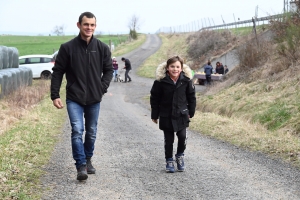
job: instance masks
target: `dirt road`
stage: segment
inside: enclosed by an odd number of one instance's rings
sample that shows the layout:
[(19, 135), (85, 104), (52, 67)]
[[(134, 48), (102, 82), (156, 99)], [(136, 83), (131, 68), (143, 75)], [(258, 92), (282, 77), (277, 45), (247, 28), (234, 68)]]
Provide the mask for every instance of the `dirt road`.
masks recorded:
[[(70, 199), (74, 200), (97, 199), (235, 199), (300, 199), (300, 171), (276, 160), (271, 159), (260, 153), (249, 152), (189, 130), (189, 138), (187, 144), (185, 160), (187, 168), (185, 172), (171, 174), (165, 173), (165, 166), (162, 131), (150, 119), (149, 101), (146, 97), (149, 93), (153, 80), (139, 77), (135, 75), (135, 70), (145, 59), (156, 51), (160, 45), (160, 39), (155, 35), (148, 35), (147, 42), (138, 49), (124, 56), (130, 59), (134, 69), (130, 74), (133, 81), (129, 83), (118, 83), (112, 82), (108, 92), (105, 96), (101, 105), (97, 139), (93, 163), (97, 171), (95, 175), (89, 175), (87, 182), (80, 182), (76, 180), (76, 172), (71, 153), (70, 138), (70, 125), (67, 119), (61, 135), (62, 139), (55, 149), (49, 164), (45, 169), (48, 173), (42, 180), (45, 191), (43, 199)], [(198, 91), (202, 90), (204, 86), (196, 85)], [(123, 67), (122, 63), (118, 57), (119, 62)]]

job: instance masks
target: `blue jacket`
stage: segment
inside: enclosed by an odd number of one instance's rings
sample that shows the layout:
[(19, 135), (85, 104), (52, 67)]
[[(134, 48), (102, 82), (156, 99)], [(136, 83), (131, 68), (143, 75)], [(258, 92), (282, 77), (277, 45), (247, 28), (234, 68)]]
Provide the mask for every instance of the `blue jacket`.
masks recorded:
[(207, 65), (204, 67), (204, 71), (206, 75), (211, 75), (213, 72), (213, 67), (211, 65)]

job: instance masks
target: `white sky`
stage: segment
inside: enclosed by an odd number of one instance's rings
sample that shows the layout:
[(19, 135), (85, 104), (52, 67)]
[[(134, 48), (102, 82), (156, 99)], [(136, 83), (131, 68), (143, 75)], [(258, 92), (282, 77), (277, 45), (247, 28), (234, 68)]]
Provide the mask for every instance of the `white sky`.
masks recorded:
[(284, 5), (284, 0), (126, 0), (30, 0), (0, 0), (0, 34), (24, 34), (35, 35), (42, 34), (46, 35), (51, 34), (54, 27), (64, 25), (66, 34), (78, 34), (78, 29), (76, 25), (79, 16), (82, 12), (89, 11), (95, 14), (97, 21), (97, 25), (96, 32), (101, 31), (102, 33), (123, 34), (129, 32), (128, 26), (129, 18), (133, 15), (139, 16), (141, 26), (138, 32), (147, 33), (154, 33), (159, 29), (163, 27), (168, 27), (187, 26), (194, 23), (201, 24), (205, 20), (208, 25), (208, 18), (212, 24), (218, 25), (223, 23), (222, 17), (226, 23), (234, 22), (234, 15), (236, 20), (240, 17), (240, 20), (248, 20), (255, 16), (256, 8), (258, 5), (258, 17), (264, 17), (271, 15), (282, 13)]

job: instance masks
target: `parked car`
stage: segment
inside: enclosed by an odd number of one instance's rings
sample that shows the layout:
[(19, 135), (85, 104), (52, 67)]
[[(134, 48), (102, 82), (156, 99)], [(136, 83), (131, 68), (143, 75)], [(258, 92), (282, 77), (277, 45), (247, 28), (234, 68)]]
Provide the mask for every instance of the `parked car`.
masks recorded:
[(19, 59), (19, 66), (26, 67), (30, 68), (32, 70), (33, 78), (50, 79), (53, 71), (52, 72), (53, 65), (54, 67), (55, 60), (53, 57), (53, 55), (27, 55), (23, 56), (20, 56)]
[(55, 62), (58, 52), (58, 50), (56, 51), (52, 54), (52, 56)]

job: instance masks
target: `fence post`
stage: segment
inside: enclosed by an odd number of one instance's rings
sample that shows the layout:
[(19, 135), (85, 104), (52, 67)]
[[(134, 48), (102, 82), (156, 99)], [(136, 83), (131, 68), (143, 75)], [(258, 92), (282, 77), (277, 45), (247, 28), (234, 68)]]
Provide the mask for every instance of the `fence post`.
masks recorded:
[(252, 16), (253, 28), (255, 34), (257, 46), (259, 47), (259, 45), (256, 31), (256, 26), (254, 18)]

